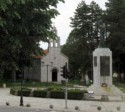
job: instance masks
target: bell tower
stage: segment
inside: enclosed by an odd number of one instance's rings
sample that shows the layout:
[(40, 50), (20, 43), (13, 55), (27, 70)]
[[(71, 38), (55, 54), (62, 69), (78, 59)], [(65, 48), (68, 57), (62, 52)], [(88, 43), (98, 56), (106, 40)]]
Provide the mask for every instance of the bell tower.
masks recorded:
[(49, 46), (47, 47), (52, 48), (57, 48), (55, 47), (59, 48), (60, 46), (60, 39), (57, 35), (57, 31), (55, 26), (53, 26), (53, 32), (54, 32), (56, 36), (55, 39), (50, 39), (49, 42)]

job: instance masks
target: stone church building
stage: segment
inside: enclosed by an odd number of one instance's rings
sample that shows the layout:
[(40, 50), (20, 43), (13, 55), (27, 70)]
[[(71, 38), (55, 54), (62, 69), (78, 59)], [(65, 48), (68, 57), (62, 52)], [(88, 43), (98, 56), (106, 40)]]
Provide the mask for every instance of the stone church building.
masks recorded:
[(34, 67), (30, 69), (31, 68), (26, 69), (24, 74), (24, 78), (30, 80), (34, 80), (42, 82), (62, 82), (60, 81), (65, 79), (61, 76), (62, 73), (60, 72), (61, 70), (60, 66), (61, 67), (65, 65), (65, 63), (68, 63), (68, 57), (67, 57), (63, 54), (61, 53), (60, 38), (58, 37), (57, 36), (56, 40), (50, 40), (48, 47), (48, 49), (44, 51), (45, 55), (43, 56), (36, 56), (35, 61), (35, 65)]

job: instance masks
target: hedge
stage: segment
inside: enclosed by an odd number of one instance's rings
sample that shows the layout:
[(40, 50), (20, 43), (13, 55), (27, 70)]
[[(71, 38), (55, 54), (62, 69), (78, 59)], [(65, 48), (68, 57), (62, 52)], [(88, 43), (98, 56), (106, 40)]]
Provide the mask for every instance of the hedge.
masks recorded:
[[(23, 96), (30, 96), (31, 92), (31, 89), (26, 88), (22, 88), (22, 92)], [(17, 95), (20, 96), (21, 94), (21, 90), (18, 90)]]
[(64, 91), (60, 90), (54, 90), (50, 91), (50, 98), (57, 98), (64, 99), (65, 94)]
[[(64, 99), (65, 97), (65, 90), (48, 90), (50, 91), (44, 90), (34, 90), (33, 92), (33, 96), (36, 97), (48, 98), (46, 97), (50, 98), (55, 98)], [(68, 90), (68, 99), (77, 100), (83, 100), (84, 98), (84, 94), (88, 92), (85, 90)], [(20, 88), (11, 88), (10, 90), (10, 94), (16, 95), (20, 96), (21, 94)], [(31, 92), (31, 89), (25, 88), (23, 88), (23, 96), (30, 96)]]
[[(20, 96), (21, 95), (21, 91), (20, 88), (11, 88), (10, 90), (10, 94), (16, 95)], [(24, 96), (30, 96), (31, 92), (31, 89), (26, 88), (22, 88), (23, 97)]]
[(86, 91), (74, 90), (69, 90), (68, 93), (68, 99), (81, 100), (84, 98), (84, 93), (86, 93)]
[(34, 90), (33, 92), (33, 96), (36, 97), (43, 97), (43, 98), (47, 96), (47, 90)]
[(11, 88), (10, 90), (10, 94), (15, 95), (16, 95), (18, 90), (14, 88)]

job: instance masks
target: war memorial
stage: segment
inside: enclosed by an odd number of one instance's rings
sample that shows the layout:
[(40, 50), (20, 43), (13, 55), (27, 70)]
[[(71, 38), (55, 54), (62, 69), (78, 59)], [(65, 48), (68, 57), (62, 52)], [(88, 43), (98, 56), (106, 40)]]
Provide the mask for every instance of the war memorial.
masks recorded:
[(108, 48), (106, 46), (104, 42), (104, 39), (106, 34), (105, 29), (105, 25), (101, 23), (100, 26), (100, 42), (98, 46), (98, 48), (96, 48), (93, 52), (93, 83), (88, 89), (88, 91), (93, 91), (94, 95), (104, 96), (109, 97), (107, 96), (118, 95), (122, 96), (123, 94), (114, 84), (113, 86), (112, 76), (113, 72), (112, 74), (112, 51)]

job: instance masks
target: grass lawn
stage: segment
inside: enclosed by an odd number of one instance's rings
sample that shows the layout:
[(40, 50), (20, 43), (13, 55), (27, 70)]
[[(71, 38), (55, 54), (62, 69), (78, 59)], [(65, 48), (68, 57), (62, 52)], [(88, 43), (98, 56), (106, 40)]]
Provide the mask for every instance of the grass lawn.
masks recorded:
[[(65, 86), (65, 82), (63, 80), (62, 83), (50, 82), (48, 82), (48, 85), (47, 82), (43, 82), (31, 81), (25, 81), (23, 84), (23, 86), (28, 87), (35, 87), (33, 88), (38, 87), (38, 88), (41, 87), (47, 87), (47, 85), (49, 86), (60, 87), (64, 87)], [(3, 83), (6, 83), (6, 86), (9, 87), (18, 87), (19, 85), (19, 88), (21, 84), (21, 80), (17, 80), (16, 82), (8, 81), (0, 81), (0, 87), (3, 87)], [(69, 80), (67, 86), (69, 87), (73, 87), (74, 83), (76, 85), (80, 85), (80, 81), (78, 80)]]
[(115, 82), (114, 84), (123, 92), (125, 93), (125, 82), (120, 83), (122, 82)]
[[(23, 82), (23, 87), (29, 87), (36, 88), (37, 87), (38, 88), (47, 87), (47, 83), (45, 82)], [(3, 87), (3, 83), (6, 83), (6, 87), (20, 87), (21, 83), (21, 81), (17, 81), (19, 82), (0, 82), (0, 87)], [(48, 83), (48, 87), (51, 86), (58, 87), (62, 87), (65, 85), (54, 83)]]

